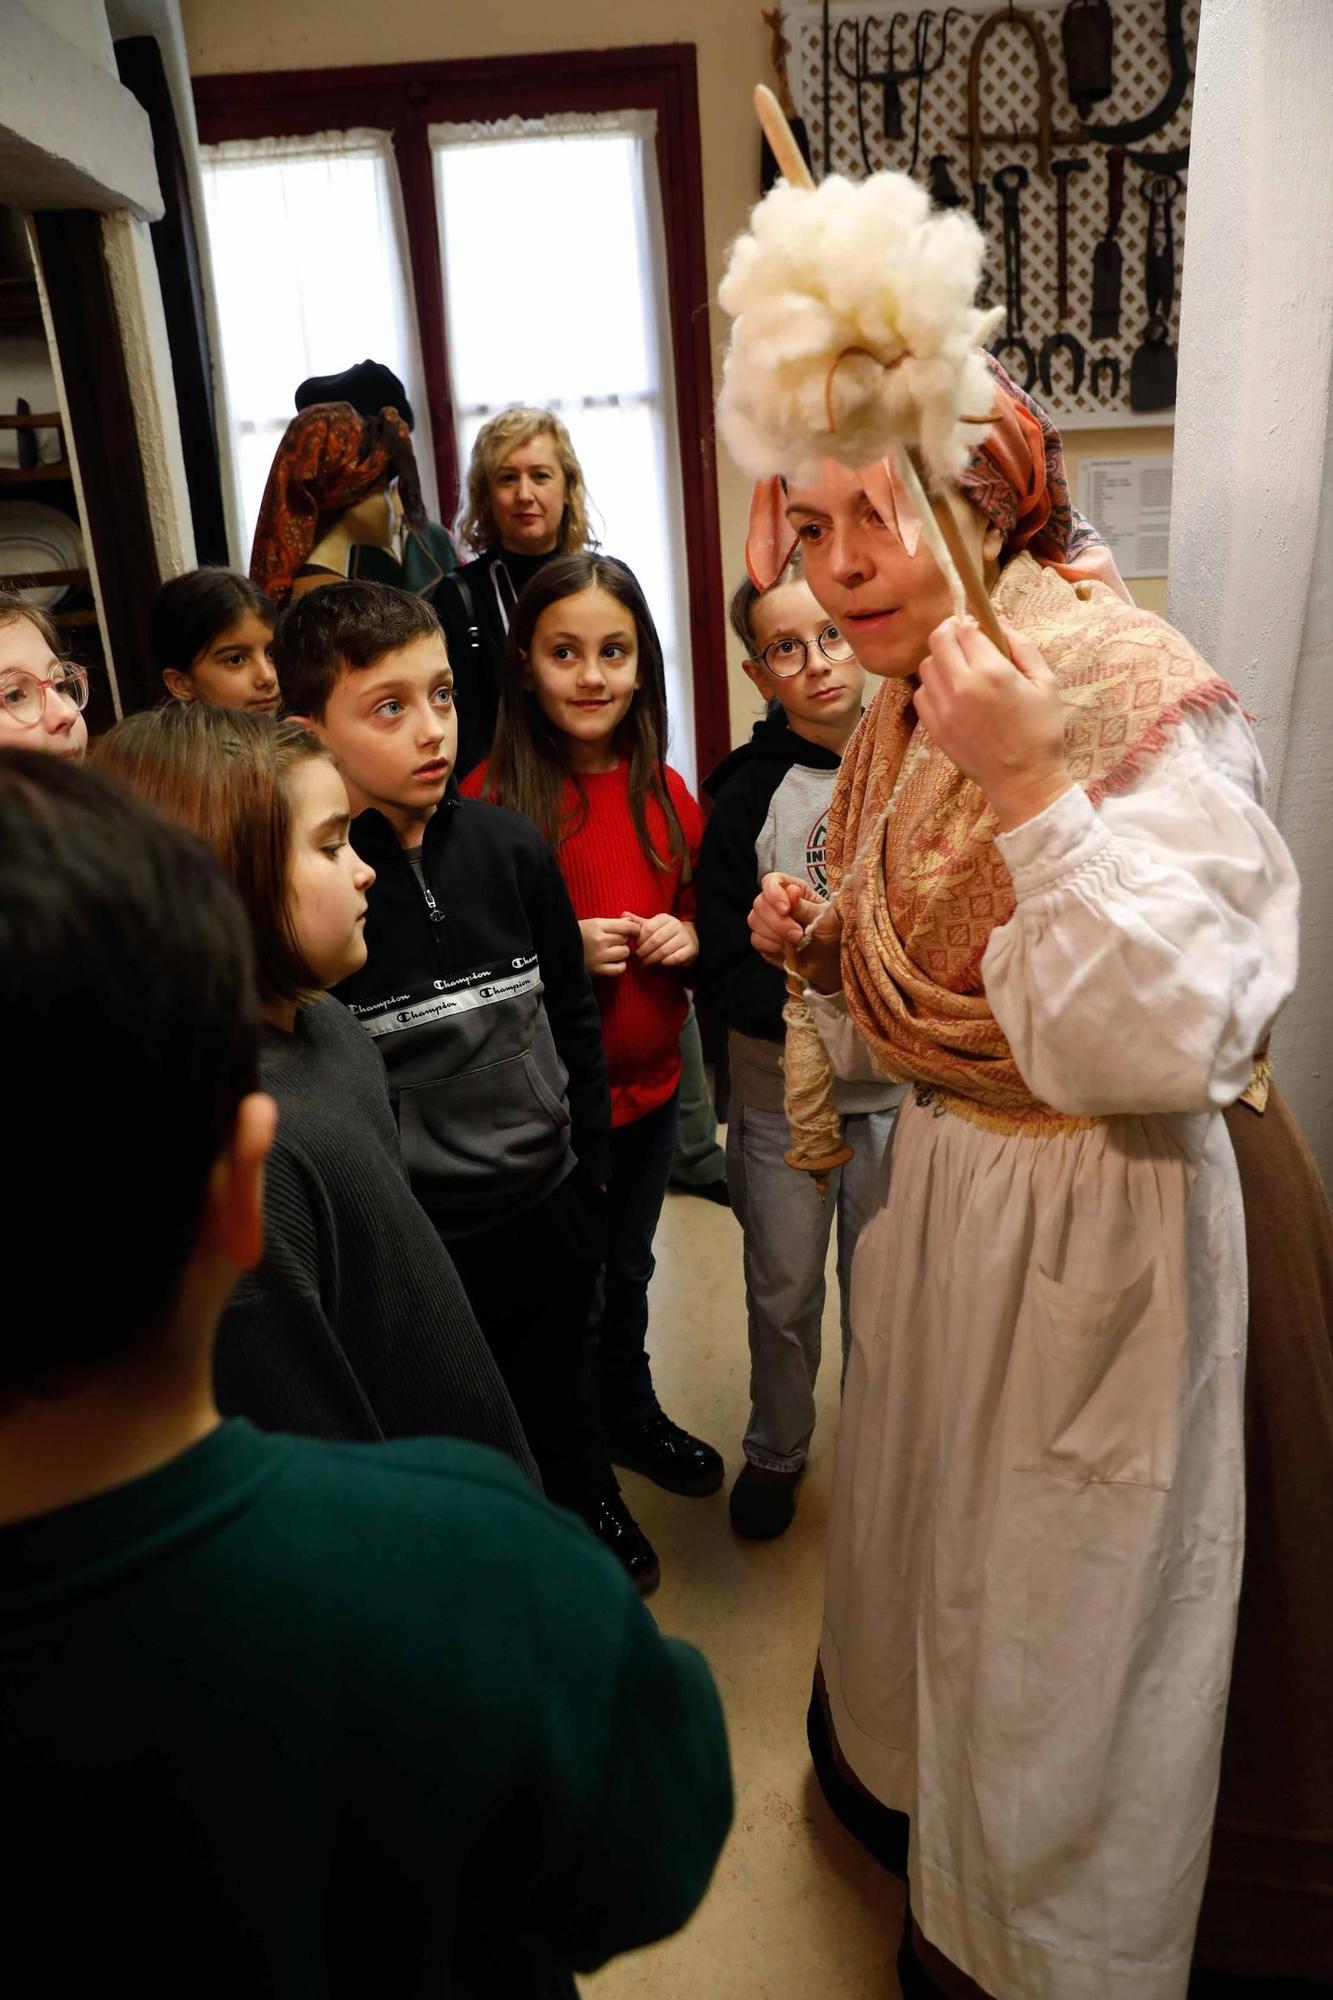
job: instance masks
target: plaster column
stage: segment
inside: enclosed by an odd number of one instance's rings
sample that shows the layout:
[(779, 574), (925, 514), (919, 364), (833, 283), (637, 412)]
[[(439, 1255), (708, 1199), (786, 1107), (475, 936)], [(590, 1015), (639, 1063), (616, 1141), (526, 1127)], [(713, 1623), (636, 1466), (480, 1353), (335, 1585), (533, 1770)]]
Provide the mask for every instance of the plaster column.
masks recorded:
[(1203, 0), (1194, 98), (1176, 421), (1169, 614), (1253, 711), (1269, 776), (1268, 806), (1294, 853), (1304, 886), (1301, 980), (1274, 1034), (1275, 1074), (1310, 1139), (1327, 1185), (1333, 1185), (1333, 435), (1330, 430), (1333, 352), (1333, 181), (1327, 166), (1333, 131), (1333, 37), (1327, 0)]

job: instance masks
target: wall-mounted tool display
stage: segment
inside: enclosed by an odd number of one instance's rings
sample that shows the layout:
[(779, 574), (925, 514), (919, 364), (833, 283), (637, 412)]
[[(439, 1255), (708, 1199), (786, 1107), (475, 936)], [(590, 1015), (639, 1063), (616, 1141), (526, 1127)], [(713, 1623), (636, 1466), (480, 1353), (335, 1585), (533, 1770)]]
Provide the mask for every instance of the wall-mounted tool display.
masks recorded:
[(1141, 343), (1132, 357), (1130, 376), (1130, 404), (1136, 411), (1152, 411), (1175, 406), (1177, 358), (1169, 337), (1170, 319), (1175, 297), (1175, 265), (1173, 203), (1183, 184), (1177, 175), (1149, 175), (1142, 183), (1141, 194), (1149, 210), (1145, 242), (1145, 296), (1148, 318)]
[(1184, 28), (1185, 0), (1163, 0), (1165, 19), (1165, 39), (1170, 68), (1169, 83), (1159, 102), (1141, 116), (1116, 123), (1086, 124), (1084, 138), (1108, 144), (1135, 145), (1163, 130), (1182, 106), (1191, 78), (1191, 69)]
[[(781, 4), (768, 11), (761, 11), (761, 18), (769, 29), (771, 38), (770, 57), (775, 79), (774, 88), (789, 126), (807, 165), (811, 165), (810, 144), (805, 122), (798, 112), (793, 96), (789, 78), (788, 59), (792, 51), (792, 44), (784, 32), (784, 13)], [(779, 177), (777, 165), (766, 137), (761, 134), (761, 193), (766, 193)]]
[[(1052, 85), (1050, 55), (1041, 26), (1032, 14), (1010, 5), (1007, 12), (1001, 11), (984, 18), (976, 29), (969, 57), (966, 131), (953, 134), (956, 139), (966, 139), (969, 149), (969, 176), (974, 186), (981, 177), (981, 152), (984, 145), (1015, 145), (1031, 143), (1037, 147), (1037, 172), (1044, 178), (1049, 175), (1053, 141), (1075, 144), (1075, 135), (1052, 132)], [(984, 130), (981, 111), (982, 65), (986, 46), (998, 30), (1009, 27), (1018, 29), (1028, 39), (1037, 71), (1037, 114), (1035, 130), (1020, 132), (1014, 119), (1009, 132)]]
[[(1158, 350), (1156, 400), (1178, 343), (1178, 270), (1184, 243), (1192, 77), (1202, 0), (988, 0), (975, 11), (874, 0), (780, 0), (791, 39), (793, 95), (808, 117), (815, 158), (853, 179), (886, 166), (911, 172), (939, 208), (969, 205), (987, 240), (980, 302), (1007, 300), (1011, 367), (1022, 380), (1034, 356), (1038, 394), (1061, 422), (1104, 424), (1130, 413), (1131, 367), (1140, 349)], [(1140, 304), (1138, 272), (1146, 267), (1150, 232), (1157, 269), (1154, 296), (1164, 296), (1168, 207), (1174, 256), (1170, 302), (1155, 314)], [(1144, 178), (1171, 178), (1171, 201), (1154, 207), (1139, 191)], [(1030, 179), (1005, 202), (996, 175), (1008, 167), (1023, 167)], [(1064, 169), (1068, 158), (1088, 161), (1086, 170)]]
[(1124, 148), (1115, 147), (1107, 155), (1108, 208), (1106, 233), (1098, 242), (1093, 255), (1090, 329), (1093, 340), (1110, 339), (1119, 335), (1123, 259), (1118, 237), (1123, 212), (1126, 157)]
[(1070, 313), (1069, 290), (1068, 217), (1070, 178), (1089, 171), (1090, 163), (1086, 158), (1068, 158), (1052, 161), (1052, 172), (1056, 185), (1055, 203), (1057, 236), (1057, 327), (1042, 342), (1038, 358), (1038, 374), (1043, 391), (1048, 398), (1055, 396), (1051, 367), (1056, 353), (1062, 351), (1068, 356), (1072, 369), (1072, 394), (1077, 395), (1082, 383), (1085, 365), (1085, 354), (1081, 341), (1064, 325)]
[(929, 188), (933, 204), (939, 209), (948, 209), (965, 205), (966, 199), (959, 191), (952, 178), (948, 156), (944, 154), (935, 154), (930, 162)]
[[(932, 31), (937, 26), (934, 10), (924, 9), (912, 17), (908, 12), (894, 12), (887, 26), (887, 47), (883, 66), (876, 68), (872, 56), (872, 31), (876, 25), (876, 15), (838, 20), (833, 36), (833, 59), (840, 74), (855, 87), (857, 128), (864, 172), (868, 175), (888, 162), (873, 159), (867, 133), (864, 98), (866, 88), (880, 88), (882, 140), (889, 143), (904, 138), (901, 85), (915, 82), (916, 88), (911, 154), (905, 171), (915, 175), (919, 157), (924, 83), (939, 71), (947, 57), (950, 21), (961, 17), (961, 9), (947, 7), (939, 23), (937, 44), (932, 57)], [(911, 58), (899, 66), (898, 37), (901, 29), (905, 40), (904, 55)]]
[(1029, 181), (1028, 170), (1021, 165), (1005, 165), (994, 174), (992, 184), (1000, 199), (1002, 212), (1006, 318), (1003, 338), (992, 343), (991, 352), (1017, 377), (1021, 371), (1023, 388), (1031, 390), (1037, 381), (1037, 365), (1031, 346), (1023, 335), (1021, 196)]
[(1114, 25), (1109, 0), (1069, 0), (1060, 24), (1065, 63), (1067, 90), (1081, 120), (1087, 120), (1094, 101), (1110, 95), (1113, 87), (1113, 59)]

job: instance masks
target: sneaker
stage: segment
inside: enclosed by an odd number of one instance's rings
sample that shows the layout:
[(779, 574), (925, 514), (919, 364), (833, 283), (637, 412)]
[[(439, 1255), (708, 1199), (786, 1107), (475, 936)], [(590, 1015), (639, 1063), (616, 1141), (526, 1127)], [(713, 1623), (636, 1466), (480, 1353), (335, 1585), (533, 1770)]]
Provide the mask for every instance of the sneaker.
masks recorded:
[(708, 1444), (679, 1427), (658, 1408), (634, 1424), (611, 1431), (609, 1454), (614, 1463), (639, 1472), (669, 1492), (700, 1498), (718, 1491), (723, 1481), (725, 1469), (721, 1455)]
[(621, 1563), (640, 1595), (647, 1597), (660, 1583), (660, 1566), (656, 1553), (633, 1517), (622, 1493), (617, 1488), (601, 1495), (585, 1512), (583, 1518), (593, 1534)]
[(800, 1471), (784, 1472), (759, 1466), (746, 1461), (729, 1494), (729, 1511), (732, 1526), (738, 1534), (748, 1539), (762, 1540), (775, 1539), (785, 1532), (794, 1517)]

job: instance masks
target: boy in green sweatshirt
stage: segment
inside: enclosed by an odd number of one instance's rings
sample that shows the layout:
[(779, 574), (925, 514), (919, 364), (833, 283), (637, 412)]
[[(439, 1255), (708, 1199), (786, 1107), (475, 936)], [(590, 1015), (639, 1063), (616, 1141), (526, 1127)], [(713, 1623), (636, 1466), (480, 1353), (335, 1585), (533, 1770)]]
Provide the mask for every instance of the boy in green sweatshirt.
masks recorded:
[(573, 1974), (681, 1925), (703, 1895), (731, 1815), (730, 1775), (720, 1708), (707, 1668), (691, 1648), (661, 1637), (616, 1562), (497, 1453), (453, 1441), (333, 1446), (220, 1422), (211, 1390), (213, 1334), (234, 1281), (261, 1253), (262, 1180), (275, 1106), (255, 1088), (258, 1024), (246, 918), (209, 856), (106, 781), (26, 752), (0, 752), (0, 1019), (9, 1198), (5, 1329), (0, 1345), (0, 1765), (15, 1844), (5, 1875), (11, 1951), (50, 1994), (128, 1984), (136, 1995), (568, 1996)]

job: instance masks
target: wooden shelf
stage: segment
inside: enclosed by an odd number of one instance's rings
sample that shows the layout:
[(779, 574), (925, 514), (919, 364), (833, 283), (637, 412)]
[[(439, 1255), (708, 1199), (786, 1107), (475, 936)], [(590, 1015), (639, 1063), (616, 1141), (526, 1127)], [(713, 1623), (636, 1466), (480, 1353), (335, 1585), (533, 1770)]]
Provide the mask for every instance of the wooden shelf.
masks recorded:
[(17, 429), (59, 428), (63, 420), (58, 412), (0, 415), (0, 430)]
[(66, 612), (56, 611), (48, 615), (56, 626), (70, 628), (96, 626), (98, 622), (98, 615), (95, 609), (82, 609)]
[(36, 587), (84, 585), (90, 583), (90, 573), (86, 566), (56, 569), (32, 569), (25, 572), (0, 575), (0, 590), (12, 592)]
[(41, 314), (39, 295), (35, 278), (9, 278), (0, 280), (0, 322), (40, 320)]
[(72, 479), (72, 467), (67, 463), (39, 465), (27, 468), (0, 468), (0, 488), (12, 488), (52, 482), (70, 483)]

